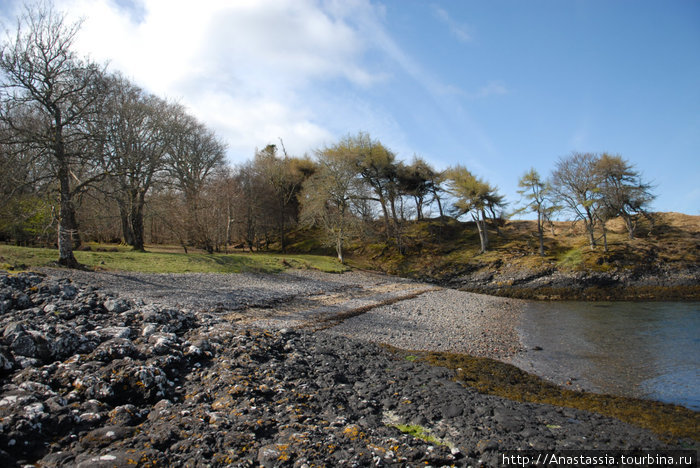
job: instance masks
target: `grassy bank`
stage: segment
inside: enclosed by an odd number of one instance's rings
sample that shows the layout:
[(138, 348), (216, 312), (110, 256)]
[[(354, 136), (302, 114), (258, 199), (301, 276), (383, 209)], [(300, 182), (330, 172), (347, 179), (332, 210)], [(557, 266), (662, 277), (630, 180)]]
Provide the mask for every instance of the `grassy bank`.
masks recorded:
[(479, 254), (479, 239), (474, 223), (463, 223), (450, 218), (420, 220), (406, 224), (404, 235), (405, 253), (401, 254), (384, 243), (355, 245), (352, 251), (354, 261), (367, 267), (381, 269), (387, 272), (408, 275), (421, 273), (437, 279), (445, 279), (466, 273), (503, 270), (548, 270), (605, 272), (617, 269), (629, 269), (658, 263), (683, 266), (696, 265), (700, 260), (700, 217), (674, 213), (654, 213), (654, 226), (646, 220), (641, 220), (634, 239), (629, 239), (625, 226), (620, 218), (606, 223), (609, 252), (604, 251), (602, 239), (598, 239), (599, 247), (591, 249), (582, 223), (556, 222), (544, 232), (545, 256), (538, 255), (536, 221), (507, 221), (496, 231), (492, 225), (489, 229), (490, 246), (487, 252)]
[[(110, 271), (127, 271), (157, 273), (231, 273), (250, 272), (275, 273), (290, 269), (314, 269), (326, 272), (338, 273), (348, 269), (331, 257), (312, 255), (290, 255), (259, 253), (211, 254), (199, 252), (183, 253), (164, 247), (147, 248), (147, 252), (134, 251), (125, 246), (89, 244), (90, 250), (75, 251), (76, 259), (88, 269)], [(0, 269), (17, 270), (54, 266), (59, 254), (55, 249), (29, 248), (4, 245), (0, 245)]]
[(697, 269), (700, 262), (700, 217), (674, 213), (654, 213), (654, 224), (641, 220), (634, 240), (629, 238), (624, 223), (619, 218), (606, 223), (608, 252), (604, 251), (602, 238), (597, 248), (591, 249), (582, 223), (556, 222), (546, 230), (544, 237), (545, 255), (539, 256), (536, 223), (532, 221), (507, 221), (496, 230), (492, 225), (489, 229), (490, 245), (488, 252), (480, 253), (478, 235), (474, 223), (463, 223), (450, 218), (432, 219), (408, 222), (403, 227), (404, 252), (400, 253), (393, 245), (380, 241), (373, 243), (359, 243), (351, 247), (348, 257), (351, 264), (357, 267), (446, 284), (465, 279), (467, 290), (527, 299), (640, 300), (666, 299), (699, 299), (700, 287), (689, 285), (660, 284), (656, 286), (616, 283), (609, 286), (605, 284), (592, 284), (588, 287), (534, 288), (525, 284), (529, 278), (546, 277), (559, 273), (575, 275), (582, 274), (616, 277), (645, 277), (653, 279), (656, 274), (668, 281), (669, 274)]
[(522, 402), (541, 403), (590, 411), (648, 429), (668, 440), (679, 439), (690, 439), (700, 445), (700, 414), (681, 406), (647, 400), (569, 390), (558, 386), (532, 374), (523, 371), (515, 366), (491, 359), (471, 356), (463, 354), (444, 352), (407, 351), (389, 347), (394, 352), (407, 359), (414, 360), (418, 359), (434, 365), (455, 370), (457, 379), (474, 388), (481, 393), (495, 395)]

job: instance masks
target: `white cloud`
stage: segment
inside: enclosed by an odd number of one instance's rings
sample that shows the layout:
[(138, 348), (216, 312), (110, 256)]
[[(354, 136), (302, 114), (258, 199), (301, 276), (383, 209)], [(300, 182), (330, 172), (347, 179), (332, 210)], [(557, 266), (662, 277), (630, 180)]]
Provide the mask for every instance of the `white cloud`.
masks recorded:
[(436, 5), (433, 5), (433, 11), (435, 16), (441, 21), (448, 26), (450, 33), (460, 41), (463, 42), (470, 42), (472, 39), (469, 29), (465, 24), (455, 21), (446, 10)]
[[(386, 30), (385, 8), (368, 0), (210, 0), (195, 2), (188, 0), (55, 0), (57, 10), (67, 11), (71, 18), (84, 20), (76, 45), (77, 50), (100, 62), (109, 61), (111, 70), (117, 70), (154, 94), (178, 101), (219, 134), (228, 143), (230, 159), (234, 162), (250, 158), (254, 149), (282, 138), (291, 154), (302, 154), (349, 132), (368, 131), (408, 158), (412, 152), (410, 138), (389, 110), (365, 91), (379, 84), (397, 82), (407, 77), (417, 83), (446, 116), (457, 106), (454, 96), (473, 97), (453, 85), (444, 83), (441, 78), (412, 57)], [(492, 84), (481, 91), (483, 95), (499, 93), (498, 87)], [(466, 124), (484, 140), (486, 135), (469, 120)]]
[(364, 55), (370, 46), (357, 24), (358, 19), (384, 14), (366, 1), (320, 3), (312, 0), (209, 0), (202, 2), (176, 0), (56, 0), (56, 9), (68, 12), (70, 18), (82, 18), (83, 22), (76, 49), (98, 61), (109, 61), (111, 70), (118, 70), (151, 92), (181, 102), (203, 121), (213, 127), (229, 145), (231, 158), (237, 160), (249, 158), (254, 149), (282, 137), (291, 153), (300, 154), (332, 138), (332, 129), (325, 127), (326, 118), (310, 107), (309, 101), (318, 87), (335, 80), (360, 88), (367, 87), (387, 78), (384, 73), (375, 73), (363, 64)]

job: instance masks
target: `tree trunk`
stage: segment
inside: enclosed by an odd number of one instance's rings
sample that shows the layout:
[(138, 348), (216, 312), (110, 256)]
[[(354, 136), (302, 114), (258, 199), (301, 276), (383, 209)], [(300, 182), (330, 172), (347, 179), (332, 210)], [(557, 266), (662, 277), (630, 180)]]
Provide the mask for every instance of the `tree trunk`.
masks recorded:
[(435, 201), (437, 201), (440, 217), (441, 219), (444, 215), (443, 210), (440, 198), (438, 195), (436, 190), (433, 190), (433, 194)]
[(590, 210), (586, 207), (586, 216), (583, 220), (588, 233), (590, 249), (593, 250), (596, 248), (597, 244), (595, 237), (595, 219), (593, 215)]
[(133, 235), (130, 223), (129, 217), (129, 213), (125, 203), (121, 201), (119, 203), (119, 209), (122, 228), (122, 240), (124, 244), (129, 245), (133, 245)]
[(604, 252), (607, 253), (608, 253), (607, 233), (605, 222), (601, 221), (602, 227), (603, 236), (604, 248)]
[(416, 204), (417, 218), (417, 220), (421, 220), (423, 219), (422, 206), (422, 201), (421, 197), (415, 196), (414, 195), (414, 200)]
[(282, 253), (286, 253), (286, 244), (285, 227), (284, 214), (284, 210), (282, 210), (281, 214), (281, 218), (279, 227), (280, 243)]
[(144, 238), (144, 228), (143, 209), (145, 202), (143, 195), (139, 195), (136, 201), (132, 206), (131, 218), (132, 240), (131, 244), (134, 250), (145, 251)]
[(385, 235), (387, 240), (389, 240), (391, 236), (391, 230), (388, 210), (386, 205), (386, 201), (383, 195), (380, 192), (379, 199), (383, 214), (385, 229)]
[(342, 230), (337, 234), (336, 241), (336, 251), (338, 260), (342, 265), (344, 262), (344, 260), (342, 246)]
[(486, 252), (488, 245), (488, 234), (486, 230), (486, 226), (483, 211), (481, 215), (477, 215), (471, 214), (477, 226), (478, 231), (480, 240), (480, 253)]
[(593, 225), (589, 222), (586, 222), (586, 227), (589, 239), (589, 245), (591, 250), (593, 250), (596, 248), (597, 244), (595, 237), (594, 229)]
[(79, 268), (80, 265), (74, 256), (73, 249), (73, 238), (75, 227), (75, 219), (74, 208), (72, 203), (69, 179), (69, 171), (63, 154), (61, 158), (57, 157), (59, 165), (58, 169), (59, 187), (60, 185), (59, 200), (58, 245), (59, 255), (58, 264), (70, 268)]
[(392, 219), (392, 224), (395, 241), (400, 254), (403, 254), (404, 252), (401, 233), (400, 222), (397, 215), (395, 203), (395, 199), (392, 197), (390, 200), (390, 204)]
[(73, 250), (78, 249), (82, 244), (80, 233), (75, 211), (75, 208), (72, 201), (73, 198), (71, 193), (70, 201), (71, 208), (68, 215), (69, 224), (69, 228), (71, 233), (71, 244)]
[(540, 211), (538, 211), (537, 225), (538, 229), (539, 245), (539, 255), (541, 256), (545, 256), (544, 250), (543, 233), (543, 228), (542, 215)]
[(636, 228), (635, 223), (632, 218), (629, 214), (624, 213), (624, 209), (623, 212), (622, 217), (625, 222), (628, 232), (628, 237), (630, 240), (634, 239), (635, 228)]

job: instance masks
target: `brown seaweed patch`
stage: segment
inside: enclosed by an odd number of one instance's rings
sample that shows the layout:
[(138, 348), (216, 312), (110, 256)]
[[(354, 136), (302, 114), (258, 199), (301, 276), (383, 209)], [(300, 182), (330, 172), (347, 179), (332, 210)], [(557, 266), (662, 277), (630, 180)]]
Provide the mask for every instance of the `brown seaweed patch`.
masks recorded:
[(681, 439), (690, 439), (700, 443), (700, 414), (682, 406), (635, 398), (578, 391), (563, 388), (522, 370), (515, 366), (492, 359), (448, 352), (407, 351), (387, 346), (392, 351), (402, 356), (416, 356), (421, 360), (435, 366), (444, 367), (456, 371), (456, 379), (484, 394), (494, 395), (521, 402), (541, 403), (584, 410), (610, 417), (650, 430), (666, 440)]

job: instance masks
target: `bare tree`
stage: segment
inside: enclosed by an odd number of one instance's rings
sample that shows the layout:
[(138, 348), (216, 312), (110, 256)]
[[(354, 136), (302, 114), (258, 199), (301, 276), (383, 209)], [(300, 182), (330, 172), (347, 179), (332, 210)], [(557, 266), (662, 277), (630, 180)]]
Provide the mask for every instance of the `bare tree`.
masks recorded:
[(213, 251), (212, 241), (207, 235), (207, 227), (199, 215), (200, 195), (209, 176), (218, 168), (223, 166), (226, 145), (214, 133), (187, 113), (182, 106), (176, 105), (171, 108), (167, 125), (168, 133), (168, 153), (166, 159), (166, 169), (172, 179), (174, 184), (183, 194), (186, 204), (187, 218), (186, 223), (189, 243), (200, 246), (208, 251)]
[(272, 188), (265, 180), (253, 161), (249, 161), (237, 167), (233, 179), (234, 184), (232, 201), (233, 207), (231, 212), (235, 235), (252, 251), (260, 246), (262, 238), (267, 238), (267, 231), (271, 229), (270, 216), (268, 212), (269, 207), (273, 205), (274, 195)]
[(136, 250), (144, 251), (144, 208), (147, 194), (156, 180), (158, 174), (164, 171), (166, 153), (168, 149), (167, 132), (165, 126), (167, 106), (163, 100), (148, 94), (121, 76), (115, 75), (110, 78), (109, 96), (101, 119), (101, 131), (104, 135), (104, 165), (110, 168), (110, 182), (114, 189), (113, 195), (119, 206), (124, 241)]
[(18, 21), (16, 34), (7, 38), (1, 47), (0, 70), (2, 74), (0, 118), (8, 128), (15, 143), (27, 145), (44, 157), (57, 182), (59, 203), (58, 228), (59, 264), (70, 267), (79, 267), (73, 253), (74, 235), (77, 231), (74, 196), (102, 174), (96, 168), (94, 154), (91, 154), (86, 122), (93, 117), (98, 108), (96, 101), (101, 98), (101, 69), (94, 63), (79, 59), (71, 49), (80, 24), (66, 24), (64, 15), (54, 11), (50, 5), (42, 4), (26, 8)]
[(592, 153), (580, 153), (574, 152), (570, 156), (560, 158), (557, 163), (551, 179), (552, 190), (558, 202), (578, 219), (583, 221), (587, 232), (591, 249), (596, 247), (595, 227), (598, 216), (596, 212), (600, 206), (599, 176), (596, 172), (595, 167), (598, 157)]

